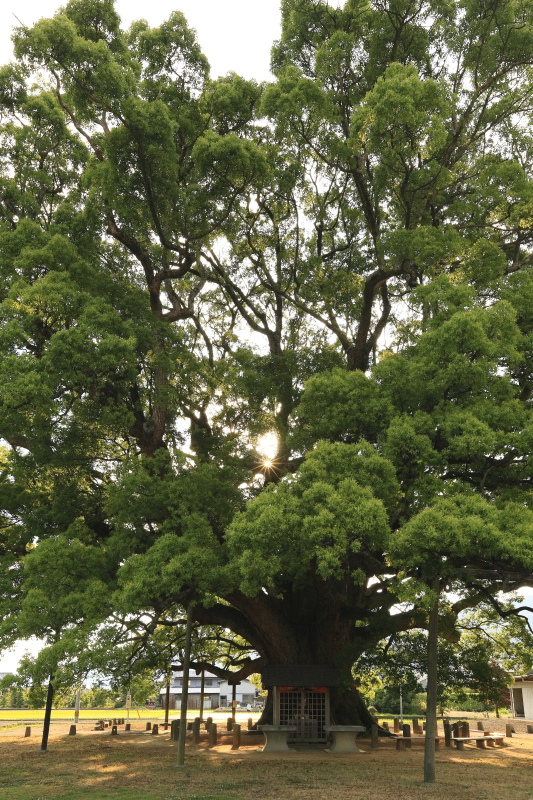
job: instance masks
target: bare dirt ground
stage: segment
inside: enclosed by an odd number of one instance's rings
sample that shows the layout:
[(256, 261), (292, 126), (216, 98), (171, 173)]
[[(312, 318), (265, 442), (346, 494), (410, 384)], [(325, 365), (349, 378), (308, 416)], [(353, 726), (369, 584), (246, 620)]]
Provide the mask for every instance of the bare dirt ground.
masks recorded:
[[(166, 731), (156, 736), (145, 731), (145, 721), (132, 723), (133, 732), (127, 733), (121, 728), (118, 736), (111, 736), (109, 730), (95, 732), (92, 723), (80, 724), (77, 736), (68, 736), (69, 723), (57, 723), (52, 726), (48, 752), (39, 752), (41, 726), (32, 727), (32, 738), (23, 737), (25, 725), (0, 732), (0, 800), (48, 800), (52, 798), (143, 798), (149, 800), (327, 800), (412, 800), (419, 797), (440, 800), (445, 792), (456, 800), (529, 800), (533, 797), (533, 735), (518, 731), (528, 721), (512, 721), (518, 733), (506, 741), (507, 747), (482, 750), (467, 745), (464, 752), (442, 747), (436, 752), (438, 786), (422, 786), (423, 748), (419, 745), (405, 751), (396, 751), (393, 740), (381, 741), (377, 749), (372, 749), (369, 741), (361, 740), (365, 754), (330, 754), (321, 749), (280, 754), (263, 754), (256, 741), (233, 751), (229, 735), (218, 746), (210, 749), (204, 739), (197, 747), (187, 744), (185, 768), (177, 768), (177, 747)], [(491, 720), (490, 728), (496, 732), (498, 720)], [(499, 727), (504, 732), (505, 718)]]

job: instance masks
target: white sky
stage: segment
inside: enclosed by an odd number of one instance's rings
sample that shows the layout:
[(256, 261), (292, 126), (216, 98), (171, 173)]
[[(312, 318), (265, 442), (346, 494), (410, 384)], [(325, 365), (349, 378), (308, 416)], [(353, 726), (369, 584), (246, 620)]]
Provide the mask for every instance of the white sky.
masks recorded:
[[(128, 27), (135, 19), (146, 19), (151, 26), (157, 26), (167, 18), (173, 10), (182, 10), (190, 25), (196, 30), (199, 42), (211, 65), (211, 76), (215, 77), (234, 71), (246, 78), (254, 78), (261, 81), (269, 79), (270, 50), (272, 43), (280, 35), (280, 0), (195, 0), (153, 0), (141, 3), (137, 0), (116, 0), (116, 8), (122, 19), (123, 26)], [(51, 16), (63, 3), (59, 0), (4, 0), (0, 5), (0, 63), (4, 63), (12, 58), (10, 35), (13, 28), (19, 26), (14, 13), (24, 25), (30, 26), (41, 18)]]

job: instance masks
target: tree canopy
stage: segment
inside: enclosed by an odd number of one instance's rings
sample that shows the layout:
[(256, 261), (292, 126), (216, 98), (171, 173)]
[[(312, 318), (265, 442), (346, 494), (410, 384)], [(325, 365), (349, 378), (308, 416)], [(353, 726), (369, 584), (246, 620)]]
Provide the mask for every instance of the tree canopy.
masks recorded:
[[(272, 49), (273, 82), (261, 85), (232, 74), (216, 79), (180, 11), (154, 29), (142, 20), (123, 31), (112, 0), (70, 0), (54, 17), (14, 32), (17, 62), (0, 69), (0, 356), (1, 642), (35, 632), (54, 644), (56, 664), (76, 657), (94, 634), (141, 621), (143, 642), (180, 618), (183, 606), (193, 603), (196, 624), (234, 632), (244, 654), (232, 663), (248, 675), (269, 663), (337, 665), (346, 680), (333, 703), (338, 715), (365, 716), (355, 688), (347, 703), (352, 663), (388, 637), (427, 626), (425, 587), (434, 578), (456, 598), (441, 615), (440, 634), (454, 641), (458, 613), (483, 601), (503, 610), (497, 593), (533, 583), (532, 421), (533, 257), (532, 105), (533, 3), (514, 0), (348, 2), (337, 8), (319, 0), (282, 0), (282, 36)], [(265, 436), (275, 443), (275, 454), (262, 453)]]

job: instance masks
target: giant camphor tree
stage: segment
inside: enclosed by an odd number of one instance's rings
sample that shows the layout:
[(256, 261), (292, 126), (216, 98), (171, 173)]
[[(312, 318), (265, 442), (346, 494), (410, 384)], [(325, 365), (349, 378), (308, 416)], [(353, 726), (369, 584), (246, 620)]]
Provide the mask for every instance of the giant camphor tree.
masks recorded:
[[(241, 676), (275, 663), (337, 666), (345, 677), (331, 698), (336, 722), (369, 720), (352, 678), (352, 665), (385, 638), (428, 625), (423, 598), (429, 577), (456, 598), (441, 608), (440, 635), (454, 640), (457, 613), (533, 580), (532, 454), (533, 190), (529, 126), (533, 102), (533, 3), (510, 0), (351, 2), (337, 8), (315, 0), (282, 0), (282, 37), (273, 47), (274, 82), (261, 86), (232, 75), (210, 81), (207, 62), (179, 11), (157, 29), (139, 21), (123, 32), (111, 0), (72, 0), (53, 17), (15, 32), (17, 63), (0, 71), (1, 133), (0, 228), (0, 434), (2, 441), (1, 635), (4, 643), (43, 624), (58, 606), (62, 627), (89, 641), (98, 626), (139, 617), (148, 631), (171, 625), (192, 602), (196, 624), (230, 630), (242, 647)], [(277, 443), (268, 460), (260, 454), (265, 434)], [(57, 582), (49, 581), (54, 557), (60, 565)]]

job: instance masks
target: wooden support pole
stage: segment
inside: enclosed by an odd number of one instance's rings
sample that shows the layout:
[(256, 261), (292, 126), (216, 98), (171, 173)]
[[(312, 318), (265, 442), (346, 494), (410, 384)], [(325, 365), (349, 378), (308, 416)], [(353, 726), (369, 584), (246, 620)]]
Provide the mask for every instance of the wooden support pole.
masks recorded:
[(165, 714), (164, 725), (166, 731), (168, 729), (169, 719), (169, 715), (170, 693), (170, 676), (167, 677), (165, 700)]
[(438, 621), (440, 584), (439, 577), (434, 577), (430, 588), (435, 597), (429, 616), (427, 662), (427, 692), (426, 715), (426, 735), (424, 751), (424, 784), (434, 784), (436, 780), (435, 740), (437, 733), (437, 689), (438, 667), (437, 655), (438, 639)]
[(187, 611), (187, 618), (185, 639), (182, 680), (181, 706), (180, 723), (178, 745), (178, 767), (184, 767), (185, 755), (185, 742), (187, 723), (188, 689), (190, 662), (190, 658), (192, 631), (192, 604), (189, 604)]
[(47, 693), (43, 729), (41, 744), (41, 752), (47, 751), (48, 742), (53, 700), (54, 694), (54, 688), (53, 683), (54, 677), (51, 675), (49, 680)]
[(232, 687), (232, 721), (235, 722), (236, 718), (236, 707), (237, 703), (236, 696), (237, 684), (233, 682)]
[(201, 681), (200, 704), (200, 720), (203, 720), (204, 706), (205, 679), (205, 670), (202, 670), (201, 675)]

